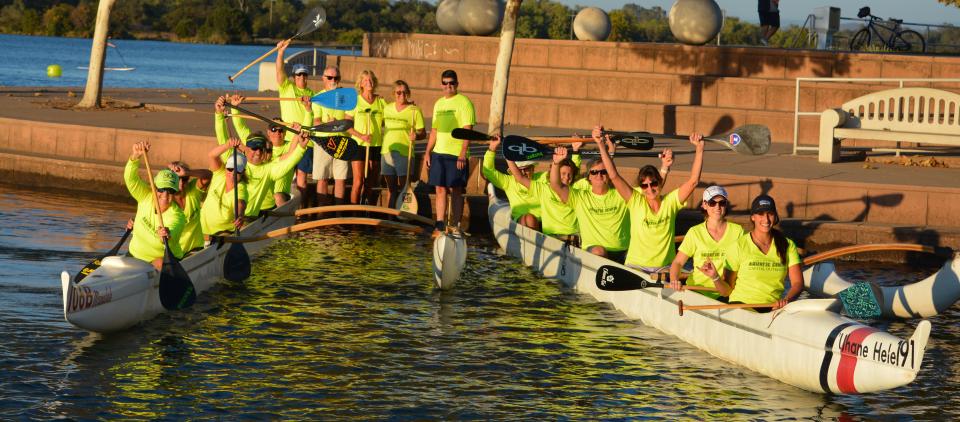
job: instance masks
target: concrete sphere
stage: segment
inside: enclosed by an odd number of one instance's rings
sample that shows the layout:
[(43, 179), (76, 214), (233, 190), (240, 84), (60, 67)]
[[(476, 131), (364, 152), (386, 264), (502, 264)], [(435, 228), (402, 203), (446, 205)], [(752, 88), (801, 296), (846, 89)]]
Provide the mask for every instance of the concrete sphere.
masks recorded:
[(459, 24), (457, 15), (461, 0), (443, 0), (438, 6), (436, 12), (436, 22), (441, 31), (448, 34), (457, 35), (465, 35), (466, 33)]
[(483, 36), (491, 35), (497, 32), (502, 21), (505, 5), (501, 0), (460, 0), (458, 15), (458, 21), (460, 25), (467, 34)]
[(588, 7), (581, 10), (576, 16), (573, 23), (573, 29), (577, 39), (588, 41), (605, 41), (611, 32), (611, 22), (609, 17), (606, 12), (601, 9), (594, 7)]
[(669, 12), (669, 26), (675, 38), (682, 43), (692, 45), (701, 45), (715, 38), (721, 29), (722, 23), (722, 11), (714, 0), (676, 0)]

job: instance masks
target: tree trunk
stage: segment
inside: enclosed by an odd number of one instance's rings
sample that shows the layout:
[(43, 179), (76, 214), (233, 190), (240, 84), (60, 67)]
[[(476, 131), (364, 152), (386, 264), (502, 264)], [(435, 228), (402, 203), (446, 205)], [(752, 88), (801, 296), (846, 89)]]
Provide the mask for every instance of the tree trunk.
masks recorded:
[(488, 122), (488, 134), (493, 135), (502, 133), (510, 66), (514, 44), (516, 22), (522, 0), (508, 0), (506, 6), (502, 24), (499, 48), (491, 97), (490, 112)]
[(77, 107), (84, 108), (99, 108), (100, 106), (103, 75), (105, 58), (106, 42), (108, 33), (109, 19), (110, 12), (116, 0), (99, 0), (94, 36), (92, 41), (90, 58), (87, 81), (83, 97)]

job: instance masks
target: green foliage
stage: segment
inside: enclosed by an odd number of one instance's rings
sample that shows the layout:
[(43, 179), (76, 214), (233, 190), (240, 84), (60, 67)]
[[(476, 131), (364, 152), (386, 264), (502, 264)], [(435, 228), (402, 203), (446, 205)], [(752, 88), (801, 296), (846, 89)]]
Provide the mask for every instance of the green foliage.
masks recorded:
[(561, 3), (549, 0), (527, 0), (522, 3), (517, 21), (516, 37), (523, 38), (570, 39), (572, 15), (574, 11)]

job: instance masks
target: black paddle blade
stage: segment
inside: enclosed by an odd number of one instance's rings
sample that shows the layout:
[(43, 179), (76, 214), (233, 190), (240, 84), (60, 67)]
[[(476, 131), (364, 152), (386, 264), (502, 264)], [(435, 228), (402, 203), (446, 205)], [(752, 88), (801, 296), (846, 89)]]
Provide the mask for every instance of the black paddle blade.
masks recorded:
[(302, 20), (298, 31), (294, 38), (314, 32), (326, 22), (326, 14), (324, 9), (318, 6), (310, 10), (306, 16)]
[(180, 263), (172, 254), (168, 245), (166, 245), (164, 254), (163, 263), (160, 273), (159, 286), (159, 290), (160, 300), (163, 307), (168, 310), (180, 310), (190, 307), (196, 300), (196, 292), (193, 284), (188, 275)]
[(484, 141), (491, 140), (492, 137), (484, 133), (477, 131), (469, 129), (460, 128), (456, 128), (451, 132), (451, 136), (456, 139), (475, 141)]
[(225, 279), (235, 282), (239, 282), (247, 279), (251, 274), (251, 261), (247, 252), (241, 243), (232, 243), (225, 256), (223, 264), (223, 274)]
[(761, 125), (745, 125), (737, 128), (726, 136), (726, 142), (731, 149), (739, 153), (747, 155), (761, 155), (766, 154), (769, 150), (771, 142), (771, 133), (768, 127)]
[(637, 274), (629, 270), (614, 266), (604, 265), (597, 270), (596, 277), (596, 285), (600, 290), (611, 291), (622, 291), (642, 289), (649, 287), (664, 287), (663, 283), (649, 281)]
[(332, 137), (312, 137), (312, 139), (317, 146), (321, 148), (334, 158), (346, 161), (350, 161), (361, 158), (362, 153), (361, 148), (352, 138), (343, 136), (334, 136)]
[(619, 145), (629, 149), (640, 150), (651, 150), (654, 146), (654, 138), (648, 134), (644, 133), (621, 133), (617, 134), (611, 135), (611, 140)]
[(515, 161), (543, 160), (553, 156), (553, 149), (545, 146), (533, 140), (520, 136), (510, 135), (503, 139), (502, 148), (503, 155), (506, 160)]
[(119, 250), (131, 233), (132, 229), (127, 229), (118, 242), (111, 250), (84, 266), (74, 277), (73, 282), (76, 284), (80, 283), (83, 279), (101, 266), (103, 259), (109, 256), (114, 256), (118, 254)]
[(330, 133), (339, 132), (344, 132), (350, 128), (352, 128), (354, 123), (352, 120), (345, 119), (341, 120), (337, 120), (317, 125), (307, 128), (312, 131), (319, 132), (326, 132)]

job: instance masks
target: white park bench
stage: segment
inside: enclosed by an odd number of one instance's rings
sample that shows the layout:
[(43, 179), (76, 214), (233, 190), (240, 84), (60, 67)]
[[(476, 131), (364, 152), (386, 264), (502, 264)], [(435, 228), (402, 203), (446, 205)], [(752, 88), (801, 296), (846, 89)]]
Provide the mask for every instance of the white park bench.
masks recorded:
[(845, 138), (898, 142), (909, 142), (960, 146), (960, 94), (937, 89), (913, 87), (892, 89), (871, 93), (844, 103), (841, 108), (824, 110), (820, 117), (819, 161), (823, 163), (834, 163), (840, 159), (840, 141)]

